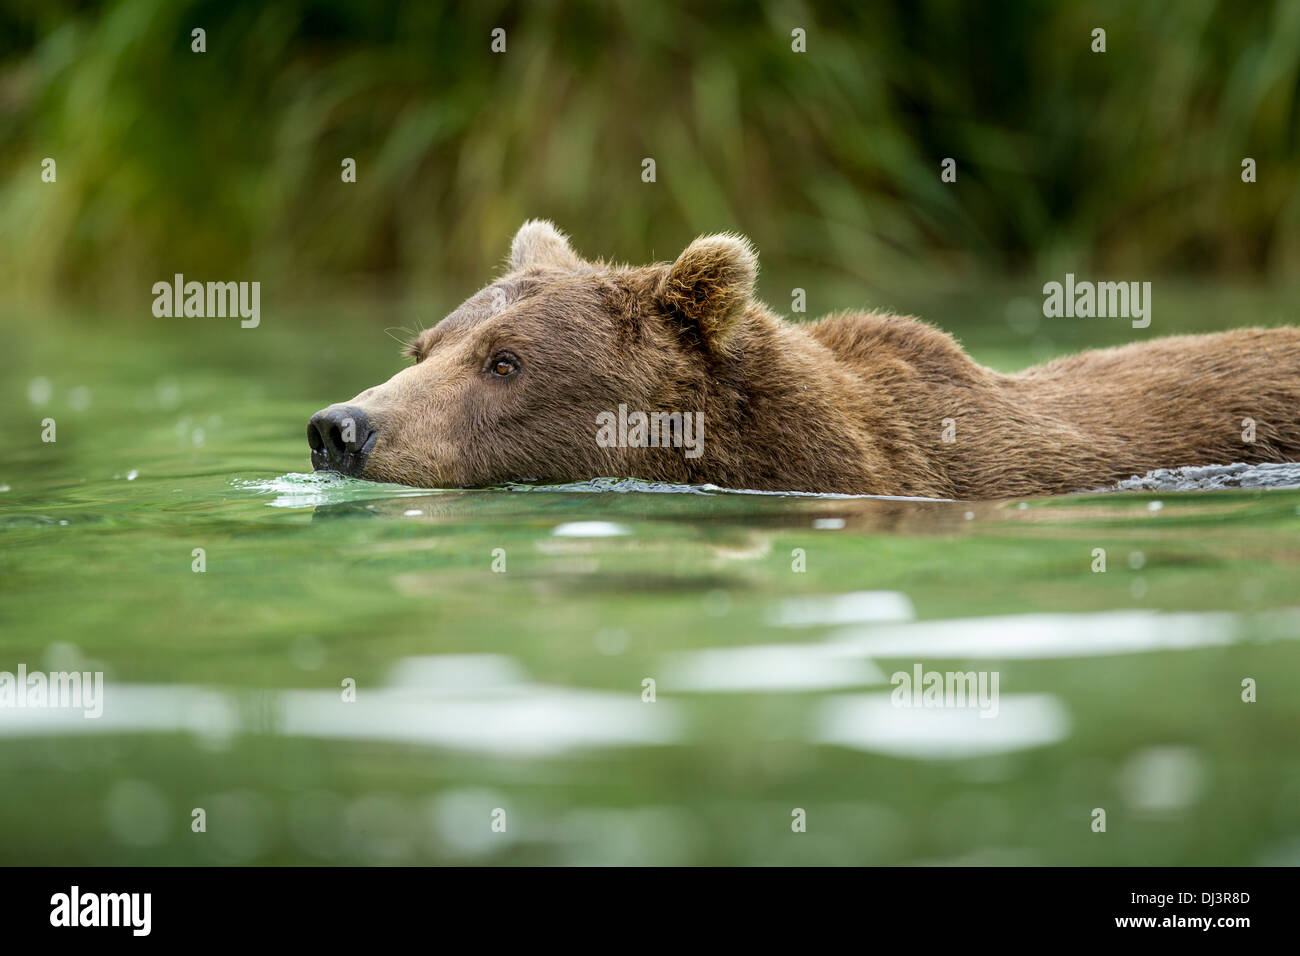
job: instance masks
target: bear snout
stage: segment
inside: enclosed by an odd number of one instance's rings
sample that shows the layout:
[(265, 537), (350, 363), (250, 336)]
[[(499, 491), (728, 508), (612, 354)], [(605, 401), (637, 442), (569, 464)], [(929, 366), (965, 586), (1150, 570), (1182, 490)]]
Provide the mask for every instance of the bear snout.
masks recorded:
[(334, 471), (352, 477), (360, 477), (378, 434), (366, 413), (356, 406), (328, 406), (314, 414), (309, 421), (307, 431), (313, 468), (318, 471)]

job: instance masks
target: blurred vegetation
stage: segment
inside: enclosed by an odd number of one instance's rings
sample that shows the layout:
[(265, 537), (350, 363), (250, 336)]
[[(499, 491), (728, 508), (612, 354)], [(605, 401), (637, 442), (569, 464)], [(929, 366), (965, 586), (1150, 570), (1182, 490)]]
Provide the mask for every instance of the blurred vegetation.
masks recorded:
[[(848, 280), (1098, 270), (1113, 278), (1182, 271), (1282, 280), (1300, 265), (1297, 135), (1300, 124), (1300, 3), (1132, 2), (769, 2), (666, 5), (642, 0), (559, 3), (486, 0), (460, 4), (293, 0), (271, 4), (225, 0), (7, 0), (0, 8), (0, 279), (9, 293), (129, 294), (178, 270), (200, 278), (275, 278), (285, 282), (374, 280), (419, 289), (450, 273), (484, 277), (524, 217), (553, 217), (587, 254), (635, 261), (671, 257), (693, 234), (727, 229), (749, 233), (769, 263), (818, 269)], [(944, 156), (958, 160), (957, 183), (939, 181)], [(1258, 183), (1241, 183), (1241, 159), (1258, 161)], [(357, 183), (340, 182), (342, 158), (357, 159)], [(41, 183), (41, 159), (57, 160), (57, 184)], [(791, 52), (791, 29), (807, 30), (807, 53)], [(1107, 53), (1091, 52), (1093, 28), (1107, 29)], [(657, 183), (641, 182), (642, 158), (656, 159)], [(191, 53), (192, 28), (206, 29), (206, 53)], [(506, 29), (507, 52), (492, 53), (490, 32)]]

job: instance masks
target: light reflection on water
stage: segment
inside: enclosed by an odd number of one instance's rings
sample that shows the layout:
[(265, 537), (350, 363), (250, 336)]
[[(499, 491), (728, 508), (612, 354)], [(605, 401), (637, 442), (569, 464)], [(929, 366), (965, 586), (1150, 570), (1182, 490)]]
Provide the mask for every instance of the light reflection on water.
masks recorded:
[(977, 708), (965, 707), (905, 709), (895, 706), (889, 693), (831, 696), (819, 706), (816, 740), (895, 757), (928, 760), (965, 759), (1008, 753), (1059, 743), (1069, 735), (1071, 722), (1066, 706), (1052, 694), (1001, 694), (996, 716), (986, 720)]
[(183, 685), (106, 684), (103, 717), (89, 720), (73, 709), (18, 709), (0, 712), (0, 736), (141, 732), (188, 732), (219, 746), (240, 732), (269, 733), (292, 737), (419, 744), (485, 754), (541, 758), (580, 749), (668, 743), (681, 737), (680, 720), (671, 701), (644, 706), (638, 695), (530, 683), (516, 663), (500, 655), (444, 655), (399, 660), (386, 687), (357, 687), (355, 701), (345, 702), (341, 691), (293, 689), (242, 692)]
[[(1229, 612), (1164, 614), (1148, 611), (1116, 611), (1082, 615), (1021, 615), (897, 623), (865, 623), (833, 631), (827, 641), (695, 649), (670, 655), (657, 667), (659, 700), (643, 702), (640, 687), (620, 692), (534, 683), (516, 660), (502, 654), (430, 655), (398, 660), (384, 687), (357, 687), (355, 702), (345, 702), (337, 690), (226, 691), (216, 687), (107, 683), (102, 718), (87, 720), (78, 710), (8, 709), (0, 712), (0, 736), (75, 735), (90, 733), (175, 732), (191, 733), (207, 746), (221, 748), (239, 733), (269, 733), (289, 737), (406, 743), (487, 755), (544, 758), (581, 750), (690, 743), (690, 695), (713, 693), (795, 693), (887, 685), (889, 681), (879, 660), (994, 660), (1047, 659), (1174, 651), (1233, 644), (1248, 632), (1264, 640), (1300, 638), (1300, 609), (1286, 609), (1246, 618)], [(919, 760), (945, 760), (1010, 752), (1057, 743), (1069, 736), (1071, 721), (1064, 703), (1052, 694), (1022, 686), (1002, 695), (996, 714), (982, 714), (975, 707), (905, 708), (893, 705), (889, 692), (823, 697), (817, 704), (809, 741)], [(841, 622), (852, 608), (867, 618), (885, 608), (897, 613), (911, 608), (886, 594), (829, 596), (825, 621)], [(796, 627), (809, 623), (803, 612), (783, 618)]]
[(837, 631), (830, 640), (869, 658), (1048, 659), (1130, 654), (1231, 645), (1249, 634), (1265, 640), (1300, 638), (1300, 609), (1284, 609), (1255, 615), (1242, 615), (1230, 612), (1197, 612), (1169, 613), (1150, 610), (1124, 610), (1077, 614), (1028, 614), (918, 622), (908, 625), (850, 628)]

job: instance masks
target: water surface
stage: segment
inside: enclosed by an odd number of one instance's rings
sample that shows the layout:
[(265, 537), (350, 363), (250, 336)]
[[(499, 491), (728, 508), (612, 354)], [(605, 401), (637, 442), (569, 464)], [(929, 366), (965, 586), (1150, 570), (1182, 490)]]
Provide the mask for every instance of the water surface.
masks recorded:
[[(547, 488), (430, 491), (308, 474), (305, 420), (314, 409), (374, 383), (398, 366), (379, 330), (392, 316), (336, 314), (320, 333), (314, 316), (246, 332), (69, 313), (4, 317), (12, 363), (2, 398), (16, 412), (0, 474), (0, 670), (103, 670), (104, 716), (90, 721), (74, 710), (0, 710), (0, 860), (38, 863), (1233, 863), (1300, 862), (1300, 491), (1287, 487), (1176, 491), (1168, 485), (1023, 502), (984, 503), (737, 493), (615, 480)], [(898, 708), (890, 678), (920, 665), (924, 671), (998, 673), (997, 715), (970, 707)], [(1037, 346), (1003, 338), (984, 347), (1011, 368), (1035, 358)], [(342, 329), (364, 328), (374, 349), (348, 348)], [(57, 442), (39, 441), (43, 418), (57, 420)], [(207, 832), (191, 832), (193, 809), (206, 810)], [(1094, 809), (1107, 810), (1107, 833), (1092, 832)], [(791, 832), (794, 810), (806, 811), (807, 832)], [(1242, 702), (1245, 679), (1257, 681), (1257, 702)]]

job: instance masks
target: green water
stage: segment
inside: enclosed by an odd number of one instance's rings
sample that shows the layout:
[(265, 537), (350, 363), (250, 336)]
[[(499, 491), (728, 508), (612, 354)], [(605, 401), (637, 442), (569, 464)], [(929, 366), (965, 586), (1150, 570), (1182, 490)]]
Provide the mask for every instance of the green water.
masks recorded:
[[(7, 863), (859, 863), (1236, 864), (1300, 862), (1300, 490), (1094, 495), (998, 504), (768, 496), (600, 485), (558, 490), (423, 491), (306, 475), (308, 414), (391, 374), (401, 362), (382, 329), (429, 320), (412, 307), (335, 308), (265, 318), (257, 331), (209, 320), (163, 323), (146, 315), (7, 308), (0, 321), (6, 364), (0, 395), (9, 410), (0, 485), (0, 669), (104, 671), (103, 717), (93, 721), (71, 711), (0, 711), (0, 861)], [(1036, 329), (1004, 320), (1000, 307), (965, 314), (964, 339), (976, 357), (1008, 369), (1090, 342), (1126, 341), (1115, 326)], [(997, 673), (1000, 709), (990, 720), (971, 710), (892, 707), (890, 676), (922, 670)], [(1187, 293), (1180, 329), (1238, 325), (1218, 295)], [(1285, 296), (1244, 299), (1255, 315), (1294, 320)], [(40, 441), (44, 418), (56, 420), (56, 442)], [(1257, 681), (1257, 701), (1242, 702), (1244, 679)], [(193, 809), (206, 811), (206, 832), (192, 832)], [(1093, 832), (1094, 809), (1106, 810), (1106, 832)]]

